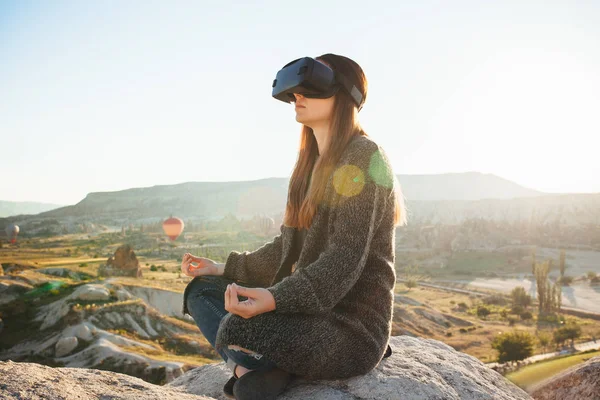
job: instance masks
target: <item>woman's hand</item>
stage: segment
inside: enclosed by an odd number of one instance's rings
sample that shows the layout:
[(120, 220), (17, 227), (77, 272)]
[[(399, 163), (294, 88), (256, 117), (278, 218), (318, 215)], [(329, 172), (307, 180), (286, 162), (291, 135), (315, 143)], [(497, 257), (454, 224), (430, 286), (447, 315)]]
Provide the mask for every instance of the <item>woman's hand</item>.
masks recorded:
[[(271, 292), (264, 288), (248, 288), (240, 286), (234, 283), (228, 285), (225, 294), (225, 310), (233, 314), (235, 314), (247, 319), (260, 314), (275, 310), (276, 307), (275, 300)], [(239, 302), (238, 299), (238, 295), (247, 297), (247, 300)]]
[[(216, 262), (212, 260), (207, 258), (199, 257), (195, 256), (190, 253), (185, 253), (182, 259), (181, 270), (185, 275), (193, 277), (197, 276), (212, 275), (223, 275), (224, 264)], [(192, 263), (196, 263), (198, 265), (193, 265)]]

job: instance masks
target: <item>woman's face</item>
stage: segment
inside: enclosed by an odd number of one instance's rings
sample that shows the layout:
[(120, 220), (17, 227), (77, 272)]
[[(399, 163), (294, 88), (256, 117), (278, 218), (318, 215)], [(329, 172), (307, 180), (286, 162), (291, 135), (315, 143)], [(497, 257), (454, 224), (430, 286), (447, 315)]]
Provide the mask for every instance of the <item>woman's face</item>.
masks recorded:
[(300, 94), (294, 93), (295, 101), (296, 121), (312, 128), (319, 125), (328, 125), (332, 115), (334, 103), (334, 96), (325, 99), (307, 98)]

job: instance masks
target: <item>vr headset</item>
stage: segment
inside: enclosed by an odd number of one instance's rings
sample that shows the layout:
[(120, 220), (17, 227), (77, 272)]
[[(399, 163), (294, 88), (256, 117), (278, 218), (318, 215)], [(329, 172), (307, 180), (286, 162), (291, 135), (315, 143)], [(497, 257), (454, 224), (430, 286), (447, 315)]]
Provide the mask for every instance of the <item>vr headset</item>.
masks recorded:
[(333, 70), (328, 66), (310, 57), (303, 57), (290, 62), (283, 67), (277, 74), (272, 86), (272, 96), (276, 99), (288, 103), (295, 101), (294, 93), (298, 93), (308, 98), (328, 98), (336, 94), (340, 88), (344, 89), (351, 97), (356, 104), (359, 111), (362, 108), (364, 96), (354, 84), (342, 74)]

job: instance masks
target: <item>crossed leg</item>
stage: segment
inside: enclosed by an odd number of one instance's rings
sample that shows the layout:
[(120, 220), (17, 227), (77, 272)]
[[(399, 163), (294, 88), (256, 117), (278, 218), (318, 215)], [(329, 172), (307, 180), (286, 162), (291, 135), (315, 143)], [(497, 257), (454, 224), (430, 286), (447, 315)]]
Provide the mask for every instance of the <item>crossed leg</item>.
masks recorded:
[[(252, 370), (238, 364), (235, 364), (232, 359), (229, 365), (233, 372), (238, 378), (242, 376), (246, 373)], [(228, 349), (231, 350), (243, 352), (243, 353), (254, 356), (256, 359), (260, 359), (262, 356), (257, 353), (245, 348), (235, 345), (228, 345)]]

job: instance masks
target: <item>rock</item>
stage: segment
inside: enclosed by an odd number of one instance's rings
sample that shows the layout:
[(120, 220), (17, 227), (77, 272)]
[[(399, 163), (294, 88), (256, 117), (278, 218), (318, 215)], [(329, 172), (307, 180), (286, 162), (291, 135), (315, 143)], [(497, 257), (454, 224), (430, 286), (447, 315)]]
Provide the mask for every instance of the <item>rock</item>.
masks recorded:
[(74, 299), (86, 300), (93, 301), (104, 301), (110, 299), (110, 293), (108, 289), (102, 285), (98, 284), (88, 284), (78, 287), (76, 290), (70, 297)]
[(126, 290), (134, 297), (140, 298), (146, 303), (157, 309), (161, 313), (165, 315), (185, 318), (181, 308), (183, 294), (181, 292), (177, 292), (165, 289), (145, 287), (139, 286), (127, 285)]
[(4, 273), (20, 273), (20, 272), (28, 270), (35, 269), (35, 267), (30, 265), (25, 265), (14, 263), (4, 263), (3, 266)]
[(117, 299), (120, 301), (123, 301), (131, 299), (133, 297), (127, 290), (121, 289), (116, 292)]
[(111, 256), (108, 260), (106, 264), (101, 265), (98, 269), (98, 276), (131, 276), (141, 278), (142, 276), (142, 272), (137, 258), (133, 250), (130, 245), (126, 244), (119, 247), (115, 252), (114, 257)]
[[(278, 400), (312, 399), (333, 400), (377, 399), (430, 400), (532, 400), (528, 394), (474, 357), (457, 351), (445, 344), (436, 340), (406, 336), (396, 336), (389, 339), (394, 354), (380, 362), (378, 366), (366, 375), (340, 380), (308, 381), (295, 377)], [(225, 399), (221, 389), (232, 374), (223, 362), (205, 365), (188, 371), (166, 385), (155, 385), (134, 377), (112, 372), (79, 368), (75, 364), (68, 368), (53, 368), (31, 363), (16, 363), (10, 361), (0, 362), (1, 390), (5, 399), (59, 398), (64, 399), (157, 399)], [(57, 360), (66, 363), (72, 358), (89, 359), (91, 354), (80, 353)], [(106, 350), (112, 349), (111, 358), (119, 348), (106, 342), (102, 347)], [(578, 399), (583, 397), (562, 397)]]
[(73, 336), (81, 340), (90, 341), (94, 338), (92, 332), (88, 326), (84, 323), (80, 323), (80, 324), (73, 326), (66, 327), (61, 336), (66, 337)]
[(0, 395), (2, 399), (10, 400), (25, 399), (50, 399), (73, 400), (89, 399), (150, 400), (214, 400), (213, 398), (186, 393), (177, 388), (152, 384), (138, 378), (114, 372), (80, 368), (55, 368), (33, 363), (16, 363), (8, 360), (7, 362), (0, 362)]
[[(366, 375), (343, 380), (321, 381), (305, 381), (299, 378), (294, 379), (283, 394), (277, 399), (286, 400), (298, 399), (351, 400), (357, 399), (450, 400), (507, 400), (532, 399), (527, 393), (490, 368), (474, 357), (457, 351), (445, 344), (436, 340), (403, 336), (394, 336), (389, 341), (394, 353), (390, 357), (383, 359), (375, 369)], [(193, 369), (166, 385), (181, 388), (190, 393), (206, 395), (222, 398), (222, 387), (231, 375), (224, 362), (216, 364), (209, 364)]]
[(24, 293), (32, 289), (34, 287), (26, 283), (15, 280), (4, 279), (0, 281), (0, 305), (7, 304), (21, 296)]
[(75, 337), (66, 337), (61, 339), (56, 343), (55, 348), (55, 357), (62, 357), (68, 354), (77, 347), (78, 343), (78, 339)]
[(531, 394), (535, 400), (557, 400), (561, 399), (594, 400), (600, 399), (600, 356), (596, 356), (581, 364), (576, 365), (557, 375), (551, 377), (535, 386), (531, 390)]
[(92, 339), (92, 334), (90, 330), (86, 325), (81, 324), (77, 326), (76, 327), (73, 332), (75, 336), (79, 339), (88, 341)]
[(38, 310), (34, 321), (41, 321), (40, 330), (44, 330), (53, 326), (64, 317), (68, 314), (71, 307), (72, 300), (97, 301), (104, 301), (110, 299), (110, 293), (107, 287), (100, 284), (86, 284), (80, 286), (68, 296), (59, 299), (51, 303), (41, 306)]

